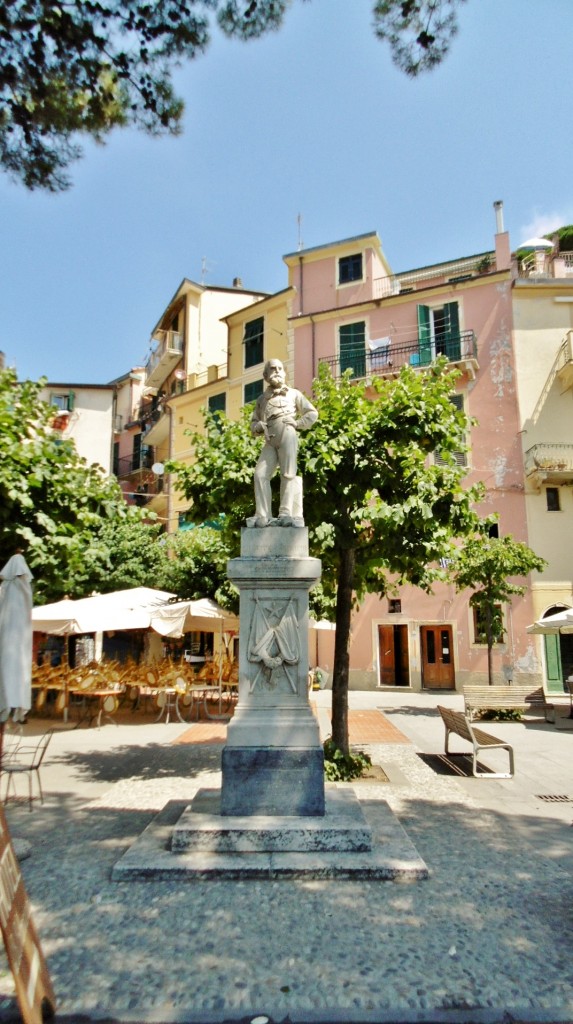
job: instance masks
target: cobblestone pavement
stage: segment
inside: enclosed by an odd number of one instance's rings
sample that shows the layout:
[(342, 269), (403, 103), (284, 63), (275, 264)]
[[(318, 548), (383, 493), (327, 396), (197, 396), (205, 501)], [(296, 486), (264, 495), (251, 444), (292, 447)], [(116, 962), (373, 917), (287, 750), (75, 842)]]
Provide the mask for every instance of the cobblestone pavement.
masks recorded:
[[(517, 778), (506, 783), (438, 775), (418, 754), (443, 750), (443, 731), (434, 709), (438, 699), (409, 693), (350, 695), (355, 707), (383, 707), (387, 718), (410, 741), (374, 743), (366, 748), (389, 776), (388, 784), (365, 782), (370, 800), (387, 800), (431, 871), (429, 880), (404, 885), (388, 882), (314, 880), (110, 882), (111, 867), (169, 799), (190, 799), (198, 787), (218, 785), (221, 744), (176, 741), (189, 729), (178, 723), (58, 731), (43, 777), (47, 800), (30, 813), (24, 805), (6, 805), (12, 835), (31, 841), (32, 853), (21, 865), (58, 1001), (58, 1018), (74, 1022), (86, 1017), (126, 1021), (189, 1022), (250, 1021), (259, 1014), (275, 1022), (441, 1021), (448, 1022), (573, 1021), (573, 866), (571, 858), (573, 803), (540, 801), (548, 788), (572, 799), (571, 758), (572, 733), (559, 735), (540, 724), (495, 723), (496, 734), (511, 735), (516, 747)], [(14, 1014), (12, 978), (4, 961), (0, 976), (0, 1021)], [(317, 695), (320, 716), (325, 717), (329, 695)], [(458, 706), (460, 697), (449, 695), (449, 706)]]

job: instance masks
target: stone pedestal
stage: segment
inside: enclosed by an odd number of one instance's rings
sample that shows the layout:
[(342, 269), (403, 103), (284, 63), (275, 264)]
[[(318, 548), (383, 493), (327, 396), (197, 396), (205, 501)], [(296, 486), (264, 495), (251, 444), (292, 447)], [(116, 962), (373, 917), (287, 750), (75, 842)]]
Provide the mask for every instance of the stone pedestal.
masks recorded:
[(308, 532), (304, 527), (243, 528), (241, 539), (241, 556), (228, 562), (228, 576), (240, 592), (239, 697), (233, 718), (229, 724), (222, 762), (221, 815), (272, 815), (321, 816), (325, 812), (323, 756), (318, 726), (308, 701), (308, 592), (320, 579), (320, 560), (308, 556)]

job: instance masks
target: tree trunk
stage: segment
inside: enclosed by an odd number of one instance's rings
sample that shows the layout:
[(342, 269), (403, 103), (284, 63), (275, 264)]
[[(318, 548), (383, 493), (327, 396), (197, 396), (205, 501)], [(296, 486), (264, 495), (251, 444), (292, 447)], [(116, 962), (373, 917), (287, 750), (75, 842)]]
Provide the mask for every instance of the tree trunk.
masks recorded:
[(345, 754), (349, 754), (348, 711), (349, 660), (350, 630), (355, 562), (355, 548), (340, 551), (337, 586), (336, 629), (332, 691), (332, 738), (335, 746)]
[(494, 641), (493, 634), (493, 618), (491, 608), (488, 604), (486, 607), (486, 625), (487, 647), (488, 680), (489, 686), (493, 685), (493, 645)]

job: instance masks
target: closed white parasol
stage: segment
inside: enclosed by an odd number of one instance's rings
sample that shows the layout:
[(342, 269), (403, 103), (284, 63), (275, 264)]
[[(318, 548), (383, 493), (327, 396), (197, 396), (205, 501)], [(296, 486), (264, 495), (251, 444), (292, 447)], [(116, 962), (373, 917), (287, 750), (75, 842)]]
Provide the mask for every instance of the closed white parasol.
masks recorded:
[(31, 585), (32, 575), (23, 556), (19, 553), (12, 556), (1, 571), (0, 600), (0, 722), (5, 722), (12, 711), (13, 719), (18, 722), (24, 719), (31, 706), (32, 638), (32, 592)]

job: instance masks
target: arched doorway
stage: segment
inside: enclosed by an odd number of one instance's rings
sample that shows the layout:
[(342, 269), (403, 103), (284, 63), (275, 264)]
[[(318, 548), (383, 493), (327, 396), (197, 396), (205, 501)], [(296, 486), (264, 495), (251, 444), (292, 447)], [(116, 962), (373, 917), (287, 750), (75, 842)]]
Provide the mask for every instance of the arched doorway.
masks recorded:
[[(547, 692), (565, 692), (564, 680), (573, 674), (573, 634), (568, 633), (544, 634), (546, 677)], [(555, 605), (545, 611), (543, 618), (556, 614), (566, 609), (566, 605)]]

